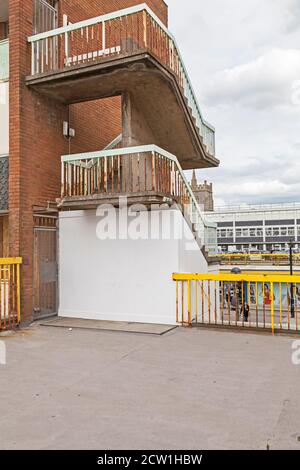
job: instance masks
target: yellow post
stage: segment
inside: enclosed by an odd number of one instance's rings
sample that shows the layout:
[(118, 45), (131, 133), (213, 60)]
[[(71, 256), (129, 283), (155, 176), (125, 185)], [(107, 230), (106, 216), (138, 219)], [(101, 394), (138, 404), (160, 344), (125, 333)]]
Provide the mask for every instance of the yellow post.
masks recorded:
[(20, 264), (17, 264), (17, 316), (18, 324), (20, 323), (21, 319), (21, 315), (20, 298)]
[(280, 298), (280, 328), (282, 328), (282, 283), (279, 283), (280, 290), (279, 294)]
[(178, 308), (179, 304), (178, 293), (178, 281), (176, 281), (176, 323), (178, 323), (179, 319), (179, 312)]
[(273, 282), (270, 283), (270, 287), (271, 305), (271, 311), (272, 329), (272, 333), (274, 336), (275, 330), (275, 314), (274, 297), (274, 286)]
[(196, 323), (198, 323), (199, 311), (199, 307), (198, 290), (198, 282), (196, 279), (195, 283), (195, 287), (196, 291), (195, 296), (196, 294)]
[(189, 279), (188, 284), (188, 323), (190, 326), (191, 322), (191, 282)]

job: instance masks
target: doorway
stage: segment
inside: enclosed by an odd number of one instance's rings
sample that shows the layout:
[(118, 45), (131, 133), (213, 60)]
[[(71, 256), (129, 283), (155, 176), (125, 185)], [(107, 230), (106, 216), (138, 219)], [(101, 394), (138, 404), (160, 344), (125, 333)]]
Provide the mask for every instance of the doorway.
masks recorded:
[(35, 217), (34, 238), (34, 268), (33, 275), (34, 297), (34, 306), (33, 315), (35, 320), (43, 318), (57, 314), (58, 302), (58, 282), (57, 243), (57, 216), (47, 217), (39, 216)]

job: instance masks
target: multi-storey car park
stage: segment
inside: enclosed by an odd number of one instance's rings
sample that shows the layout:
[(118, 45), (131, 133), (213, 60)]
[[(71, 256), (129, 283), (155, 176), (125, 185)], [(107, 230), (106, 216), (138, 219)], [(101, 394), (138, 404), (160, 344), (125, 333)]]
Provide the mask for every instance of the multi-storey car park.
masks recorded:
[(298, 250), (300, 246), (300, 203), (284, 203), (282, 204), (256, 205), (228, 206), (216, 208), (214, 212), (206, 212), (207, 219), (217, 223), (218, 245), (220, 252), (253, 251), (267, 252), (286, 251), (290, 242), (292, 242), (294, 250)]

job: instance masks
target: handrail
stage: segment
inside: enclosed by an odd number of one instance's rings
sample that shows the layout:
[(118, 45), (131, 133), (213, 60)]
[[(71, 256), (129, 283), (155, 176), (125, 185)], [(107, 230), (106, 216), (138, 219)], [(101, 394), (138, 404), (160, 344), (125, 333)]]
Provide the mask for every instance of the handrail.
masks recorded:
[(22, 263), (22, 259), (21, 257), (17, 257), (15, 258), (0, 258), (0, 265), (21, 265)]
[[(223, 258), (244, 258), (251, 257), (255, 258), (255, 257), (259, 258), (266, 257), (272, 257), (285, 258), (291, 256), (287, 253), (273, 253), (275, 254), (269, 253), (248, 253), (234, 254), (230, 253), (226, 254), (227, 253), (221, 253), (223, 254), (218, 254), (218, 257)], [(292, 256), (295, 257), (300, 257), (300, 253), (293, 253)]]
[(266, 204), (262, 204), (254, 205), (256, 204), (242, 205), (233, 205), (217, 206), (214, 211), (215, 213), (222, 212), (245, 212), (249, 213), (254, 212), (263, 212), (271, 210), (276, 210), (276, 209), (280, 210), (293, 209), (300, 210), (300, 202), (295, 202), (293, 203), (282, 203)]
[(61, 157), (61, 163), (71, 163), (82, 160), (90, 160), (103, 158), (107, 157), (118, 156), (122, 156), (130, 154), (135, 154), (151, 152), (155, 152), (163, 156), (176, 164), (178, 170), (185, 184), (185, 186), (193, 202), (199, 216), (205, 228), (211, 228), (216, 229), (217, 225), (214, 223), (206, 220), (192, 190), (190, 185), (187, 180), (179, 162), (176, 156), (165, 150), (155, 145), (145, 145), (143, 146), (139, 146), (124, 148), (108, 150), (104, 150), (100, 151), (81, 154), (65, 155)]
[[(214, 157), (215, 153), (215, 128), (206, 121), (204, 119), (199, 105), (188, 73), (186, 68), (179, 48), (175, 38), (165, 25), (149, 7), (147, 4), (144, 3), (139, 5), (85, 20), (49, 31), (28, 37), (28, 41), (33, 45), (39, 41), (40, 41), (57, 36), (65, 35), (66, 39), (65, 43), (68, 43), (67, 38), (69, 33), (89, 27), (94, 25), (101, 24), (105, 25), (106, 22), (145, 11), (170, 39), (177, 53), (180, 64), (180, 68), (183, 75), (184, 82), (183, 85), (185, 95), (191, 108), (200, 132), (209, 151)], [(33, 66), (32, 74), (34, 75), (34, 68)], [(32, 51), (35, 51), (34, 47), (32, 47)]]
[[(290, 255), (287, 253), (280, 254), (262, 253), (252, 253), (248, 254), (244, 253), (238, 254), (226, 254), (218, 254), (217, 256), (221, 265), (244, 265), (262, 265), (285, 266), (289, 266), (289, 261)], [(300, 261), (300, 253), (293, 253), (292, 257), (294, 264), (298, 266)]]
[(120, 134), (107, 145), (104, 149), (105, 150), (110, 150), (114, 148), (116, 148), (116, 146), (120, 144), (122, 141), (123, 136), (122, 133)]
[(248, 282), (271, 282), (275, 283), (278, 282), (300, 284), (300, 275), (292, 275), (284, 274), (278, 275), (268, 274), (264, 275), (260, 274), (231, 274), (227, 273), (211, 274), (204, 273), (206, 274), (197, 273), (193, 274), (187, 273), (173, 273), (173, 280), (182, 281), (184, 280), (187, 281), (195, 280), (200, 281), (204, 280), (213, 281), (224, 281), (239, 282), (243, 281)]

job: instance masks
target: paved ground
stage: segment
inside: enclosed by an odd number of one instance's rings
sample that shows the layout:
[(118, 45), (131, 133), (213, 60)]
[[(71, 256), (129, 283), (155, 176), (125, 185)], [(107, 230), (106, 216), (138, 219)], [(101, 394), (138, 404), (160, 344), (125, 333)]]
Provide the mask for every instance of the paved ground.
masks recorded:
[(162, 449), (166, 448), (207, 449), (266, 449), (267, 445), (272, 449), (300, 449), (297, 438), (300, 434), (300, 367), (291, 364), (292, 338), (192, 329), (177, 329), (163, 336), (152, 336), (104, 331), (72, 330), (37, 326), (8, 338), (3, 338), (7, 347), (7, 366), (0, 366), (0, 449), (7, 449)]

